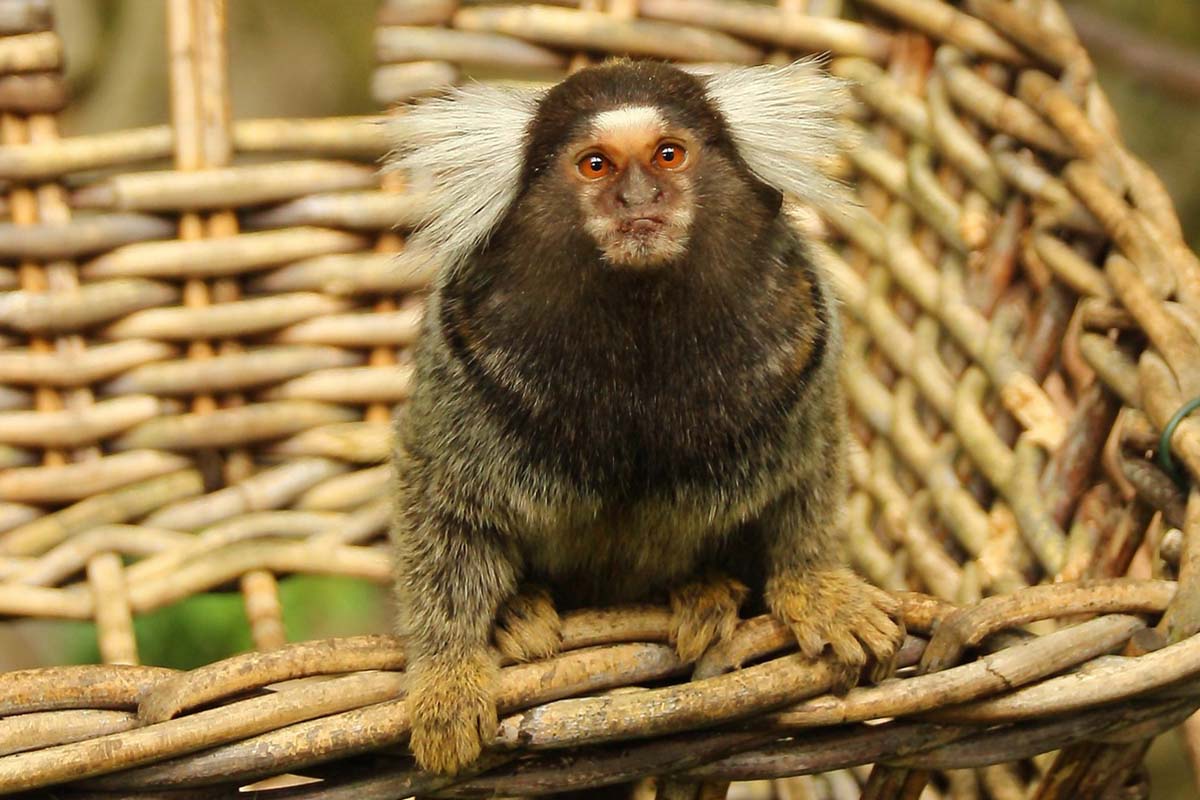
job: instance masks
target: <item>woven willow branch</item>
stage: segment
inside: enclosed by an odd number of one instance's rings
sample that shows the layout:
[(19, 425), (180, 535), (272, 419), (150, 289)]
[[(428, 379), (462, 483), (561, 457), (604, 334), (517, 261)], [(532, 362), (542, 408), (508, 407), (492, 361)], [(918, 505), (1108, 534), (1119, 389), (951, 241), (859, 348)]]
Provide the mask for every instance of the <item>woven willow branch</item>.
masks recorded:
[[(1080, 798), (1132, 785), (1148, 739), (1200, 706), (1200, 497), (1149, 458), (1178, 411), (1200, 393), (1200, 269), (1161, 181), (1125, 147), (1088, 55), (1056, 0), (779, 0), (556, 0), (551, 4), (384, 0), (379, 10), (373, 91), (381, 107), (436, 93), (458, 80), (481, 77), (544, 85), (608, 53), (748, 64), (828, 51), (830, 70), (853, 83), (856, 102), (843, 123), (850, 148), (830, 169), (855, 190), (861, 205), (838, 216), (793, 209), (841, 297), (847, 332), (844, 378), (856, 437), (845, 530), (855, 568), (904, 599), (909, 632), (898, 679), (830, 697), (827, 670), (790, 653), (791, 637), (769, 618), (754, 618), (696, 665), (680, 664), (666, 645), (664, 609), (586, 611), (567, 619), (567, 652), (548, 663), (504, 667), (501, 730), (475, 773), (448, 780), (417, 773), (407, 756), (401, 648), (389, 636), (284, 645), (279, 576), (329, 573), (387, 584), (389, 415), (409, 394), (409, 354), (435, 264), (395, 265), (404, 234), (422, 219), (424, 198), (375, 168), (389, 148), (383, 117), (228, 120), (228, 73), (223, 8), (219, 0), (168, 0), (172, 124), (65, 138), (55, 120), (66, 99), (47, 0), (0, 2), (0, 597), (0, 616), (94, 621), (103, 659), (137, 662), (132, 619), (198, 593), (237, 589), (258, 651), (185, 673), (117, 664), (0, 673), (0, 792), (68, 784), (73, 797), (224, 796), (253, 781), (290, 770), (322, 782), (274, 791), (285, 798), (535, 794), (659, 775), (662, 798), (720, 798), (728, 781), (831, 772), (827, 788), (879, 800), (931, 796)], [(1166, 434), (1173, 464), (1200, 480), (1200, 420), (1187, 416)], [(1018, 768), (991, 766), (1057, 751)]]

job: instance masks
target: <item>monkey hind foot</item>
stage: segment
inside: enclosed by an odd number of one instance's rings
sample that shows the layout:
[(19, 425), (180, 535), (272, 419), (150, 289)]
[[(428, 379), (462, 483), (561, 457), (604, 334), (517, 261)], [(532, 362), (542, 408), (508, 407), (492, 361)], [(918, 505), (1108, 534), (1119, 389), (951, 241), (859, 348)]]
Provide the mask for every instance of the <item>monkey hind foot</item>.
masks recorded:
[(841, 693), (857, 685), (864, 667), (872, 661), (871, 681), (882, 680), (894, 672), (896, 658), (905, 635), (899, 600), (868, 583), (848, 569), (836, 568), (778, 576), (767, 582), (766, 601), (773, 614), (792, 629), (803, 655), (816, 660), (829, 648), (835, 673), (833, 691)]
[(475, 760), (495, 735), (498, 724), (495, 695), (498, 668), (493, 655), (484, 648), (478, 651), (454, 654), (438, 654), (419, 659), (409, 665), (407, 705), (412, 724), (410, 746), (419, 765), (427, 771), (443, 774), (455, 774)]
[(670, 592), (670, 603), (672, 614), (669, 639), (683, 662), (695, 662), (716, 640), (730, 638), (739, 622), (738, 612), (748, 592), (747, 587), (739, 581), (719, 573), (713, 573), (676, 588)]
[(494, 641), (501, 654), (517, 662), (526, 662), (549, 657), (558, 653), (561, 645), (561, 620), (549, 593), (543, 586), (525, 585), (502, 606), (498, 614), (493, 632)]

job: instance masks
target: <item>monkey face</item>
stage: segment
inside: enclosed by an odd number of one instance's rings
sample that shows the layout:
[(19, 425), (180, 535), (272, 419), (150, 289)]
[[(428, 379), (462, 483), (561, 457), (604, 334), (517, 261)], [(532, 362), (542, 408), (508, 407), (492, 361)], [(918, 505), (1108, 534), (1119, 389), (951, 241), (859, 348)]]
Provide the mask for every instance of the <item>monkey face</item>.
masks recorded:
[(584, 227), (608, 263), (617, 268), (646, 269), (666, 264), (686, 253), (696, 206), (695, 175), (704, 156), (699, 138), (686, 129), (670, 123), (658, 108), (648, 105), (618, 107), (595, 115), (583, 133), (562, 150), (559, 166), (577, 198)]
[(505, 262), (510, 273), (518, 264), (531, 275), (562, 276), (609, 273), (617, 284), (636, 273), (666, 273), (703, 262), (719, 269), (745, 264), (743, 243), (761, 234), (778, 215), (785, 194), (825, 207), (842, 204), (844, 191), (821, 171), (836, 153), (841, 129), (834, 121), (844, 109), (845, 87), (810, 62), (691, 74), (659, 61), (616, 61), (579, 70), (548, 90), (469, 84), (403, 110), (391, 122), (397, 150), (391, 165), (404, 171), (423, 196), (427, 218), (407, 243), (402, 259), (418, 270), (437, 262), (448, 276), (487, 255), (479, 264)]

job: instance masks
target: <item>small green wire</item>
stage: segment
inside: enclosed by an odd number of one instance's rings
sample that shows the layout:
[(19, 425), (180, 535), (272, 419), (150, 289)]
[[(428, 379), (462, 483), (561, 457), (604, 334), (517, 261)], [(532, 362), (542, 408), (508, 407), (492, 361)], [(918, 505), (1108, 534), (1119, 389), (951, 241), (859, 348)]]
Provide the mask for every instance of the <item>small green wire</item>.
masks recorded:
[(1158, 447), (1158, 460), (1160, 465), (1176, 483), (1182, 489), (1187, 490), (1187, 481), (1185, 477), (1178, 469), (1171, 455), (1171, 439), (1176, 429), (1183, 419), (1200, 407), (1200, 397), (1196, 397), (1182, 407), (1173, 415), (1164, 428), (1160, 437)]

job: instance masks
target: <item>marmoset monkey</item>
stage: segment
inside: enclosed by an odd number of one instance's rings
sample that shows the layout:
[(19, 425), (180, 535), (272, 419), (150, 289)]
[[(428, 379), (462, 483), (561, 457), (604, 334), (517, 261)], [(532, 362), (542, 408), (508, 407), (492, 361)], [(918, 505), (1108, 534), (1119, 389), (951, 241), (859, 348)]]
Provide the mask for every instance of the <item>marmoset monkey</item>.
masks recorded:
[(409, 662), (412, 751), (425, 769), (451, 774), (473, 761), (496, 731), (496, 650), (519, 661), (551, 656), (559, 646), (559, 609), (631, 601), (670, 600), (673, 644), (687, 662), (733, 631), (748, 593), (791, 628), (803, 653), (816, 659), (828, 647), (851, 686), (867, 662), (890, 663), (903, 637), (897, 602), (844, 567), (838, 517), (844, 494), (845, 413), (838, 379), (839, 327), (831, 290), (782, 207), (784, 193), (819, 200), (831, 187), (815, 165), (831, 154), (842, 86), (810, 63), (738, 69), (701, 77), (661, 63), (623, 61), (581, 70), (545, 92), (484, 86), (462, 88), (399, 114), (394, 124), (398, 165), (428, 194), (431, 220), (411, 239), (406, 258), (435, 258), (441, 269), (427, 304), (411, 400), (397, 427), (395, 525), (396, 583)]

